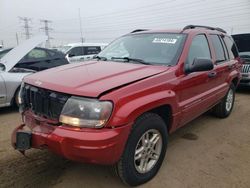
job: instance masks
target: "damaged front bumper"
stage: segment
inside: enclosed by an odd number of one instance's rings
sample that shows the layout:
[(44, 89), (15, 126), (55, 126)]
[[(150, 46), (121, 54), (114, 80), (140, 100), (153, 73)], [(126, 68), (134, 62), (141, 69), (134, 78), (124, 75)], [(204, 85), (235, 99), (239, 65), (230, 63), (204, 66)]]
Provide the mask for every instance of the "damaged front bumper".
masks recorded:
[[(80, 130), (76, 130), (61, 126), (52, 126), (43, 122), (38, 125), (33, 123), (28, 126), (24, 124), (19, 126), (13, 131), (12, 136), (12, 146), (16, 149), (24, 153), (26, 149), (32, 148), (43, 149), (45, 148), (59, 155), (71, 160), (75, 161), (108, 165), (115, 164), (120, 158), (124, 149), (130, 131), (131, 125), (129, 124), (115, 128), (92, 129)], [(30, 135), (30, 142), (29, 140)]]

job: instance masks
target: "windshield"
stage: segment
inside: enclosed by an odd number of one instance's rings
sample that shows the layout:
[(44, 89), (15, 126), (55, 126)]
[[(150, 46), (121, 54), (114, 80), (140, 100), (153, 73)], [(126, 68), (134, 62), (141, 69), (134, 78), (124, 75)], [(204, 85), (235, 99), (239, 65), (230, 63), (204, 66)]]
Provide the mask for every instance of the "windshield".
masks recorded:
[(113, 61), (124, 58), (134, 59), (138, 59), (151, 64), (164, 65), (172, 65), (177, 63), (178, 56), (179, 56), (186, 36), (185, 34), (161, 33), (149, 33), (145, 34), (139, 34), (127, 35), (120, 38), (114, 41), (101, 52), (97, 55), (100, 57), (107, 60)]
[(73, 46), (63, 46), (59, 48), (58, 47), (58, 51), (60, 51), (64, 53), (65, 53)]

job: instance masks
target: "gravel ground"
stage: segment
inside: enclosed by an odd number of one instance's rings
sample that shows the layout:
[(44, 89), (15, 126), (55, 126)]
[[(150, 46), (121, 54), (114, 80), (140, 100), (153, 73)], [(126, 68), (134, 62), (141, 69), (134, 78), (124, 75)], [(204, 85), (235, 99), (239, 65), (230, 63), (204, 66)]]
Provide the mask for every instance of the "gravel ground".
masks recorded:
[[(226, 119), (218, 119), (210, 115), (206, 114), (195, 120), (179, 130), (170, 136), (168, 151), (163, 165), (158, 174), (155, 178), (140, 187), (148, 187), (190, 188), (201, 187), (215, 188), (232, 187), (249, 188), (250, 184), (250, 89), (239, 90), (236, 96), (236, 101), (234, 109), (230, 117)], [(77, 163), (69, 161), (53, 154), (45, 150), (38, 150), (32, 149), (27, 152), (27, 157), (25, 157), (11, 147), (10, 142), (10, 135), (12, 131), (20, 122), (20, 117), (16, 108), (2, 108), (0, 111), (0, 187), (89, 187), (94, 188), (125, 187), (120, 181), (111, 171), (109, 167)]]

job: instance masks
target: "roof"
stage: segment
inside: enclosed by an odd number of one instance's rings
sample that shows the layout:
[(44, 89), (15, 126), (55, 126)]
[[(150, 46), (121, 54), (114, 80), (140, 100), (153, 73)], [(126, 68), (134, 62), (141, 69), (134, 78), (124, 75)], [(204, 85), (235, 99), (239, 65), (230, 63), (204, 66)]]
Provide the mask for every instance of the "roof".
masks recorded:
[(144, 33), (195, 33), (204, 32), (212, 34), (226, 34), (226, 33), (223, 29), (215, 27), (204, 26), (196, 25), (189, 25), (181, 29), (168, 29), (156, 30), (138, 29), (131, 32), (131, 34)]

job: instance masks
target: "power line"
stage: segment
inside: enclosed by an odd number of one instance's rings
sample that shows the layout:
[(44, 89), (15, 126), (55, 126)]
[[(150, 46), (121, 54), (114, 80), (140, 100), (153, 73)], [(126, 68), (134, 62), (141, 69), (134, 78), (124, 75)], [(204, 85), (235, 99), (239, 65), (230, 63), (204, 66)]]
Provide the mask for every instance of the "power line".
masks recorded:
[[(183, 4), (183, 2), (177, 3), (177, 4), (172, 0), (168, 1), (166, 1), (159, 3), (148, 6), (144, 6), (144, 8), (138, 7), (139, 8), (132, 9), (128, 9), (121, 11), (116, 12), (112, 12), (95, 16), (93, 16), (83, 17), (88, 21), (89, 21), (93, 23), (97, 19), (101, 22), (103, 22), (104, 18), (108, 16), (112, 19), (114, 16), (116, 19), (121, 18), (130, 18), (134, 19), (138, 16), (145, 16), (145, 14), (141, 15), (140, 13), (148, 13), (148, 12), (153, 10), (154, 8), (154, 15), (160, 13), (171, 14), (176, 13), (176, 9), (183, 11), (184, 10), (189, 10), (189, 8), (193, 8), (203, 4), (203, 1), (200, 0), (192, 1), (187, 4)], [(234, 3), (228, 3), (224, 5), (223, 6), (223, 10), (232, 7), (234, 11), (236, 6), (241, 5), (244, 7), (246, 6), (246, 2), (238, 2)], [(64, 22), (68, 21), (72, 22), (73, 21), (77, 21), (77, 19), (76, 18), (72, 18), (70, 19), (65, 19), (55, 20), (55, 22), (59, 22), (63, 21)], [(220, 10), (221, 12), (221, 7), (218, 7), (218, 4), (210, 4), (213, 6), (209, 7), (211, 10), (210, 12), (216, 9)], [(205, 11), (201, 12), (203, 13), (207, 12), (208, 7), (199, 7), (199, 11), (203, 9)], [(175, 9), (170, 9), (168, 4), (165, 3), (169, 3), (172, 2), (174, 3), (170, 5), (175, 7)], [(168, 5), (164, 8), (161, 4), (165, 4)], [(128, 11), (133, 11), (129, 14)], [(158, 6), (160, 5), (160, 7), (155, 7), (153, 6)], [(151, 15), (153, 14), (149, 14), (147, 15)], [(145, 8), (148, 8), (148, 10), (146, 9)]]
[[(158, 6), (162, 6), (160, 5), (164, 4), (175, 1), (176, 0), (170, 0), (166, 1), (166, 0), (164, 1), (155, 3), (148, 5), (142, 6), (135, 8), (130, 9), (126, 9), (121, 12), (122, 11), (115, 11), (102, 14), (99, 14), (95, 16), (91, 16), (87, 17), (88, 19), (93, 18), (103, 18), (105, 16), (112, 16), (113, 18), (114, 14), (128, 14), (128, 11), (138, 11), (138, 9), (149, 8), (147, 7)], [(62, 21), (64, 22), (65, 20), (67, 21), (76, 20), (76, 18), (68, 18), (70, 19), (58, 19), (54, 21), (60, 21), (58, 22)], [(197, 0), (199, 1), (201, 0)]]
[[(143, 15), (137, 14), (137, 16), (129, 14), (128, 17), (127, 16), (121, 17), (119, 23), (114, 23), (112, 19), (105, 19), (101, 21), (103, 22), (97, 23), (100, 21), (88, 21), (87, 17), (85, 18), (87, 22), (88, 28), (87, 27), (88, 31), (90, 29), (95, 30), (93, 29), (103, 30), (103, 28), (109, 28), (115, 26), (124, 26), (126, 25), (131, 26), (132, 22), (134, 24), (138, 24), (139, 28), (141, 24), (147, 24), (166, 23), (163, 25), (169, 25), (170, 20), (176, 24), (176, 21), (182, 22), (180, 23), (185, 23), (192, 18), (196, 21), (201, 20), (208, 20), (217, 19), (217, 16), (213, 17), (205, 15), (207, 11), (206, 12), (207, 6), (204, 10), (204, 8), (199, 9), (199, 12), (203, 12), (197, 14), (197, 11), (188, 16), (188, 18), (186, 14), (177, 16), (179, 17), (176, 20), (176, 14), (172, 14), (172, 10), (166, 12), (166, 9), (162, 6), (160, 11), (160, 8), (155, 14), (151, 15)], [(210, 7), (211, 9), (210, 13), (215, 13), (212, 15), (216, 15), (216, 13), (218, 13), (224, 17), (228, 18), (232, 16), (234, 16), (235, 13), (228, 15), (224, 14), (227, 13), (231, 13), (231, 10), (233, 10), (237, 12), (244, 13), (242, 3), (240, 7), (238, 2), (237, 6), (231, 6), (234, 8), (232, 9), (230, 6), (233, 5), (232, 2), (229, 7), (227, 4), (227, 8), (225, 6), (222, 12), (221, 8), (216, 8)], [(98, 25), (98, 27), (91, 27), (91, 25)], [(185, 8), (186, 11), (187, 6), (190, 6), (190, 2)], [(169, 19), (166, 20), (162, 20), (165, 18), (164, 17)], [(182, 9), (185, 6), (181, 6)], [(128, 18), (126, 20), (123, 18)], [(147, 20), (146, 22), (143, 20)], [(179, 8), (181, 7), (176, 6)], [(158, 16), (155, 15), (158, 14)], [(112, 23), (107, 23), (110, 22)]]
[(19, 17), (19, 20), (23, 22), (25, 24), (21, 27), (24, 28), (25, 32), (24, 35), (25, 33), (26, 39), (29, 39), (31, 35), (31, 31), (30, 33), (31, 27), (29, 25), (30, 21), (31, 23), (31, 18), (25, 17)]
[(48, 40), (46, 42), (46, 47), (48, 47), (49, 49), (50, 45), (50, 39), (52, 39), (50, 36), (50, 31), (54, 30), (53, 29), (49, 27), (49, 23), (52, 23), (52, 21), (44, 19), (41, 19), (40, 22), (44, 24), (44, 27), (40, 28), (40, 29), (44, 30), (45, 34), (48, 38)]
[[(240, 13), (234, 14), (236, 13), (220, 16), (220, 19), (228, 19), (226, 20), (217, 21), (215, 20), (219, 20), (217, 16), (203, 17), (203, 15), (196, 15), (194, 18), (190, 17), (186, 17), (175, 19), (172, 20), (167, 22), (159, 17), (158, 20), (152, 20), (148, 19), (147, 22), (144, 22), (137, 20), (132, 21), (128, 23), (123, 22), (114, 24), (106, 24), (106, 26), (90, 27), (89, 25), (88, 29), (87, 27), (85, 32), (97, 32), (121, 30), (130, 29), (135, 27), (132, 25), (137, 25), (137, 27), (145, 27), (149, 25), (153, 26), (154, 25), (158, 25), (162, 28), (166, 27), (167, 26), (179, 25), (184, 24), (190, 24), (190, 22), (195, 22), (200, 21), (204, 22), (205, 21), (215, 21), (214, 24), (218, 25), (219, 24), (225, 25), (225, 23), (231, 23), (233, 19), (234, 21), (238, 20), (238, 22), (242, 21), (241, 19), (234, 17), (236, 15), (244, 18), (244, 17), (250, 13), (246, 13), (242, 12), (244, 13)], [(61, 29), (54, 32), (56, 33), (75, 33), (76, 31), (76, 27), (70, 28), (74, 30), (67, 30)]]

